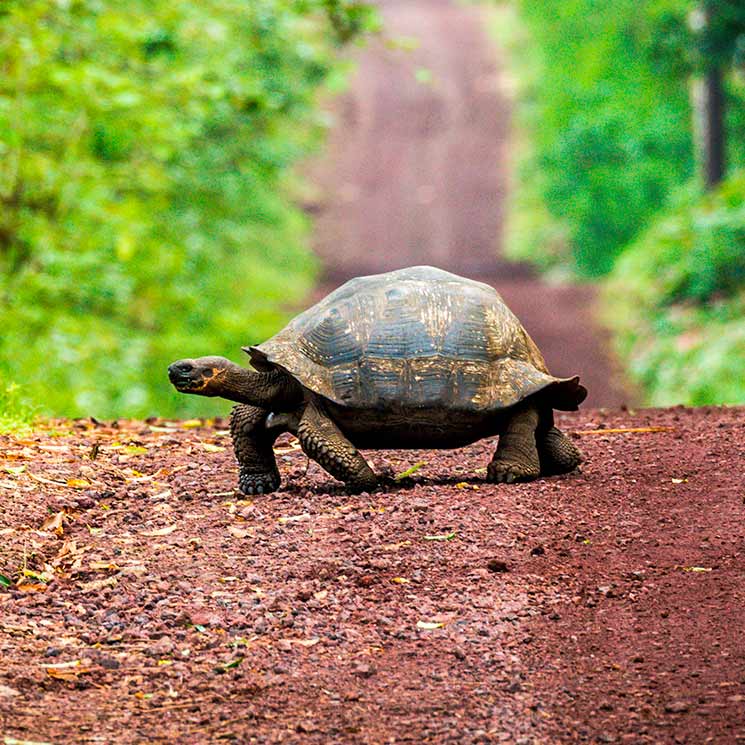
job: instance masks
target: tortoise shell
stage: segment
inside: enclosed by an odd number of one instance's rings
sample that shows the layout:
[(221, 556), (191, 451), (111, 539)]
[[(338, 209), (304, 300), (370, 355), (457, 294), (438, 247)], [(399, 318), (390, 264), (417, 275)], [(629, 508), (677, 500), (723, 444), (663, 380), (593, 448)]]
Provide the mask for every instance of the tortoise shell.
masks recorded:
[(291, 321), (282, 331), (260, 345), (246, 348), (255, 368), (266, 370), (270, 364), (282, 367), (312, 391), (340, 405), (356, 409), (377, 410), (443, 409), (476, 413), (505, 409), (542, 390), (547, 404), (558, 409), (575, 410), (587, 394), (578, 377), (563, 379), (551, 377), (539, 349), (493, 287), (431, 267), (423, 266), (352, 279)]

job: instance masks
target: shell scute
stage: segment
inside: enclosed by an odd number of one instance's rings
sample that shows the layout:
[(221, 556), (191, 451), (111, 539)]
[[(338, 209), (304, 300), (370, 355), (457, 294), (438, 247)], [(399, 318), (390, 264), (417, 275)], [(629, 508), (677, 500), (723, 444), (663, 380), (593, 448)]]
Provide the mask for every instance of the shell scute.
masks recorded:
[(284, 367), (309, 389), (341, 405), (381, 411), (423, 409), (437, 407), (475, 412), (506, 408), (542, 390), (553, 407), (575, 409), (587, 393), (576, 379), (561, 379), (551, 376), (537, 347), (493, 288), (431, 267), (414, 267), (393, 272), (353, 279), (291, 321), (285, 329), (250, 352), (255, 365), (268, 362)]

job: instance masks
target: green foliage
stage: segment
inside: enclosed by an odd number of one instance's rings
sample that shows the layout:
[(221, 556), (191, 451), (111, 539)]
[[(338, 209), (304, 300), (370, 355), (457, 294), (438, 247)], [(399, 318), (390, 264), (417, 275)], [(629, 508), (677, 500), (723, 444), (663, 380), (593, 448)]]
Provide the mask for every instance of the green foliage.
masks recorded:
[(373, 23), (367, 5), (339, 0), (187, 0), (114, 2), (110, 0), (7, 0), (0, 14), (0, 265), (0, 379), (19, 381), (48, 414), (109, 416), (214, 412), (208, 401), (171, 393), (164, 369), (173, 358), (210, 353), (231, 355), (241, 344), (257, 342), (276, 330), (310, 286), (315, 266), (305, 246), (307, 222), (292, 200), (298, 189), (290, 168), (315, 147), (326, 123), (317, 103), (318, 93), (340, 70), (333, 47)]
[(745, 324), (741, 321), (745, 315), (745, 172), (727, 181), (714, 193), (699, 197), (694, 186), (678, 195), (675, 206), (663, 214), (620, 258), (609, 279), (604, 298), (609, 322), (615, 331), (620, 353), (629, 363), (630, 371), (646, 392), (648, 404), (661, 405), (684, 403), (695, 405), (722, 403), (745, 403)]
[[(517, 105), (518, 122), (527, 132), (528, 146), (519, 162), (516, 194), (508, 250), (515, 256), (542, 264), (568, 263), (582, 276), (602, 275), (611, 269), (615, 259), (666, 203), (667, 197), (692, 176), (694, 167), (688, 80), (705, 36), (708, 50), (716, 29), (727, 28), (727, 40), (719, 40), (717, 48), (730, 55), (742, 38), (732, 14), (744, 12), (727, 0), (717, 0), (717, 24), (712, 24), (711, 34), (695, 35), (688, 29), (688, 15), (695, 4), (687, 0), (656, 0), (641, 4), (630, 0), (601, 4), (588, 0), (548, 0), (542, 3), (516, 0), (520, 24), (513, 65), (523, 82)], [(745, 164), (745, 89), (735, 73), (728, 80), (730, 148), (729, 159), (733, 164)]]
[(6, 384), (0, 383), (0, 434), (22, 431), (31, 425), (37, 412), (33, 406), (29, 405), (22, 394), (21, 387), (14, 383)]

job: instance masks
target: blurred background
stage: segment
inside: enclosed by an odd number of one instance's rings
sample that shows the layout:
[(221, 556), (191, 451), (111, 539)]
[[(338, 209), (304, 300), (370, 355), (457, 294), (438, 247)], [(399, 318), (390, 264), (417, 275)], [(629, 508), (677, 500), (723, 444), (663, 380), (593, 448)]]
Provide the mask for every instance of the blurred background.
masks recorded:
[(221, 353), (240, 362), (240, 345), (260, 342), (280, 328), (290, 316), (348, 277), (419, 263), (432, 264), (495, 284), (541, 347), (554, 374), (580, 373), (596, 406), (745, 403), (745, 11), (742, 0), (560, 0), (464, 3), (456, 0), (232, 0), (189, 2), (182, 0), (6, 0), (0, 17), (0, 429), (17, 427), (37, 415), (100, 417), (212, 415), (227, 412), (226, 403), (176, 394), (164, 377), (167, 364), (178, 357)]

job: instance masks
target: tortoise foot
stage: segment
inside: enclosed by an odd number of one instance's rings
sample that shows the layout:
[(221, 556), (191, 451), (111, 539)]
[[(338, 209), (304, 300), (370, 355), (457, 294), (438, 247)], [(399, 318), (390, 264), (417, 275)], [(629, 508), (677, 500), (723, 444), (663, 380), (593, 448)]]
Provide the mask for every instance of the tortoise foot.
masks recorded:
[(345, 484), (345, 490), (350, 494), (357, 494), (363, 492), (373, 492), (377, 487), (377, 479), (372, 471), (363, 478), (347, 481)]
[(537, 478), (540, 474), (540, 469), (533, 464), (512, 460), (496, 458), (488, 464), (487, 473), (487, 481), (494, 483), (513, 483), (523, 481), (529, 481)]
[(268, 494), (276, 491), (280, 484), (280, 479), (279, 474), (275, 472), (261, 473), (249, 472), (242, 468), (239, 478), (239, 488), (240, 492), (246, 495), (259, 495)]

